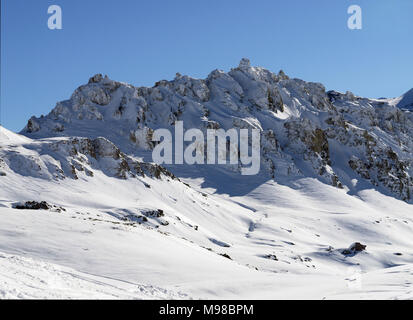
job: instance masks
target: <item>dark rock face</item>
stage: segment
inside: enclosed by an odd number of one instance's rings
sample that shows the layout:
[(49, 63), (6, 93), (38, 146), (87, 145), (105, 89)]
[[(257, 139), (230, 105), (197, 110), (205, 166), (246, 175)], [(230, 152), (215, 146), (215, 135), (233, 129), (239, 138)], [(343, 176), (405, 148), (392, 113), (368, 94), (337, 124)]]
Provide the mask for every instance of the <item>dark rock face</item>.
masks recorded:
[(40, 130), (40, 127), (36, 121), (35, 118), (31, 117), (33, 118), (29, 119), (26, 128), (27, 126), (27, 132), (31, 133), (36, 132)]

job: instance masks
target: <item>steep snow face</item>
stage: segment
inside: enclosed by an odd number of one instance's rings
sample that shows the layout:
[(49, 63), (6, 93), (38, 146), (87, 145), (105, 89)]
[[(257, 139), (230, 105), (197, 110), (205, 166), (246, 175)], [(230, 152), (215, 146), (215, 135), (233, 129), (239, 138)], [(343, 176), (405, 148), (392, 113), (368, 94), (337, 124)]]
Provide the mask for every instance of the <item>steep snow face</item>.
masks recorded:
[(398, 100), (397, 107), (401, 109), (413, 110), (413, 89), (412, 89), (406, 93), (401, 97), (399, 102)]
[[(150, 159), (149, 152), (154, 146), (152, 135), (154, 130), (160, 128), (171, 129), (177, 120), (183, 120), (185, 129), (194, 128), (209, 129), (252, 128), (261, 130), (261, 176), (286, 184), (303, 177), (314, 177), (327, 184), (357, 192), (367, 187), (374, 188), (408, 202), (412, 200), (413, 115), (395, 106), (388, 100), (376, 100), (357, 97), (350, 93), (326, 92), (323, 85), (290, 78), (281, 71), (275, 74), (263, 68), (251, 66), (249, 59), (243, 59), (238, 67), (226, 72), (216, 69), (205, 79), (195, 79), (178, 74), (173, 81), (160, 80), (151, 88), (134, 86), (110, 80), (107, 76), (96, 75), (90, 79), (89, 83), (77, 88), (69, 100), (59, 102), (48, 116), (37, 118), (31, 118), (22, 133), (30, 138), (42, 138), (56, 136), (79, 136), (91, 138), (104, 137), (117, 145), (123, 152)], [(232, 170), (239, 171), (240, 166), (227, 166), (226, 170), (214, 167), (204, 170), (194, 167), (189, 175), (206, 178), (218, 190), (221, 183), (210, 178), (220, 172), (230, 179)], [(188, 168), (171, 168), (172, 172), (188, 171)], [(409, 93), (404, 98), (409, 100)]]
[(9, 144), (13, 144), (30, 143), (31, 141), (32, 140), (23, 136), (12, 132), (1, 126), (0, 127), (0, 146), (3, 146)]

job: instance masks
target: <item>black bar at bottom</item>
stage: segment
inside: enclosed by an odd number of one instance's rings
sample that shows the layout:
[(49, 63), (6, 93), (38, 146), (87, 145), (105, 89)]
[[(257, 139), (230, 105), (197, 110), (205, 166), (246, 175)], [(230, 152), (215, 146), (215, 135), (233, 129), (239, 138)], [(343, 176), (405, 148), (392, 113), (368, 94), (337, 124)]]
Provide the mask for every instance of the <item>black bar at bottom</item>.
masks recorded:
[(63, 316), (80, 317), (93, 316), (94, 320), (98, 316), (112, 317), (118, 319), (128, 316), (128, 320), (139, 319), (233, 319), (281, 319), (302, 317), (306, 318), (314, 316), (331, 316), (332, 309), (338, 314), (345, 313), (354, 310), (372, 310), (379, 311), (394, 307), (401, 311), (403, 305), (411, 311), (412, 303), (400, 301), (369, 301), (365, 300), (355, 301), (310, 301), (300, 300), (296, 301), (290, 300), (207, 300), (136, 300), (130, 301), (116, 300), (1, 300), (0, 305), (1, 313), (8, 311), (15, 317), (22, 312), (27, 312), (32, 316), (51, 316), (55, 319)]

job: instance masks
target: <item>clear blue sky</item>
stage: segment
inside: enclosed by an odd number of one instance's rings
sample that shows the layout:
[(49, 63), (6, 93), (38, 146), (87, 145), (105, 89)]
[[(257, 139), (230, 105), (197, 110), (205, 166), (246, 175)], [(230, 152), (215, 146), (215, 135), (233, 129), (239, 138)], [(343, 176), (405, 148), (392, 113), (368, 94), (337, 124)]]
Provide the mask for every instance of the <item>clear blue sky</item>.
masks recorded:
[[(350, 90), (359, 95), (371, 97), (389, 97), (398, 96), (413, 87), (413, 0), (407, 0), (214, 0), (161, 0), (155, 1), (125, 0), (1, 0), (1, 107), (0, 122), (7, 128), (18, 131), (23, 128), (30, 116), (46, 114), (61, 100), (68, 99), (76, 87), (87, 82), (89, 77), (96, 73), (107, 74), (113, 79), (138, 85), (152, 86), (159, 79), (173, 79), (176, 72), (202, 78), (215, 68), (227, 70), (237, 65), (241, 57), (249, 57), (253, 65), (263, 66), (277, 73), (281, 68), (290, 76), (323, 83), (327, 88), (342, 91)], [(359, 4), (363, 10), (363, 29), (355, 31), (347, 29), (347, 7), (352, 4)], [(63, 30), (48, 30), (47, 25), (47, 7), (53, 4), (61, 5), (63, 12)]]

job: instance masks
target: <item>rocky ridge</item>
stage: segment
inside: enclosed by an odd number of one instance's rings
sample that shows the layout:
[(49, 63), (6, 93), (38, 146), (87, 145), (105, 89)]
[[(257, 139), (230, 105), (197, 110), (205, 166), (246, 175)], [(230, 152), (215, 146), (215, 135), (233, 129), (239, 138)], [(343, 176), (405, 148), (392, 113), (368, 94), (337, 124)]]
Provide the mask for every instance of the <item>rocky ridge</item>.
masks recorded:
[[(68, 166), (68, 171), (82, 171), (82, 161), (76, 159), (76, 152), (83, 151), (87, 156), (100, 155), (101, 150), (112, 150), (113, 160), (117, 163), (114, 175), (124, 178), (141, 172), (130, 159), (153, 149), (152, 133), (159, 128), (172, 128), (177, 120), (183, 121), (185, 129), (194, 128), (209, 129), (252, 128), (261, 130), (261, 174), (279, 181), (288, 181), (307, 176), (315, 177), (325, 183), (341, 188), (352, 190), (369, 186), (408, 202), (412, 201), (413, 183), (413, 116), (400, 101), (407, 101), (408, 94), (399, 99), (371, 99), (359, 97), (350, 92), (344, 93), (326, 90), (322, 84), (289, 78), (282, 70), (277, 74), (263, 68), (251, 66), (248, 59), (242, 59), (239, 66), (228, 71), (213, 70), (206, 79), (196, 79), (178, 74), (172, 81), (161, 80), (152, 87), (139, 87), (115, 81), (99, 74), (92, 77), (87, 84), (77, 88), (69, 100), (58, 102), (56, 106), (48, 115), (30, 119), (21, 133), (31, 138), (72, 137), (68, 140), (54, 143), (74, 158)], [(237, 172), (241, 166), (228, 166), (228, 170)]]

